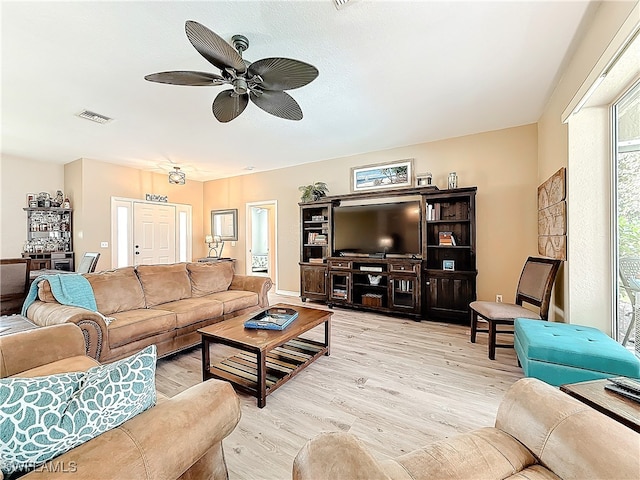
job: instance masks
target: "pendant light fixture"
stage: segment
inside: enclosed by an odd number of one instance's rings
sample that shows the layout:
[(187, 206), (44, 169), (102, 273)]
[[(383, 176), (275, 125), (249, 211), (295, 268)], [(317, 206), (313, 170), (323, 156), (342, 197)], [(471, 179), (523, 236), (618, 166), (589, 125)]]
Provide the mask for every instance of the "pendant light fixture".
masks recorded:
[(169, 172), (168, 177), (169, 183), (172, 184), (180, 185), (184, 185), (186, 181), (186, 177), (185, 173), (180, 171), (180, 167), (173, 167), (175, 171)]

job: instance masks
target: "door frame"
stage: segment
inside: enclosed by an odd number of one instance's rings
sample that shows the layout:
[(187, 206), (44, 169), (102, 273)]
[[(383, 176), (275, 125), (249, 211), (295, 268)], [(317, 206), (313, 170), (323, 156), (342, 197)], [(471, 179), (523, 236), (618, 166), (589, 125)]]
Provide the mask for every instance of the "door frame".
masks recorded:
[[(246, 234), (245, 251), (246, 275), (252, 275), (251, 266), (251, 254), (250, 247), (252, 243), (251, 236), (252, 229), (251, 210), (252, 207), (263, 207), (268, 206), (274, 212), (273, 225), (274, 231), (269, 240), (269, 261), (273, 266), (273, 271), (269, 274), (277, 288), (279, 284), (278, 257), (278, 204), (277, 200), (267, 200), (263, 201), (247, 202), (245, 208), (245, 230)], [(273, 237), (273, 243), (270, 241)]]

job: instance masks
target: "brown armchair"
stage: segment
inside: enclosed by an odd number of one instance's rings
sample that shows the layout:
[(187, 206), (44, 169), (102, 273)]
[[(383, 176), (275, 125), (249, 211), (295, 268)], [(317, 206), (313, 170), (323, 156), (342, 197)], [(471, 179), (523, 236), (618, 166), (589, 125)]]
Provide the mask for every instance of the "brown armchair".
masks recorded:
[[(76, 480), (103, 478), (118, 480), (141, 479), (193, 479), (226, 480), (228, 476), (221, 441), (233, 431), (241, 416), (238, 398), (229, 382), (210, 380), (198, 384), (169, 399), (159, 400), (155, 406), (91, 440), (72, 449), (20, 478), (25, 480), (38, 479), (61, 479), (72, 478)], [(66, 323), (3, 336), (0, 342), (0, 377), (30, 377), (85, 370), (99, 364), (95, 360), (85, 355), (85, 342), (81, 329), (74, 324)], [(61, 466), (72, 467), (74, 472), (60, 470)]]
[(494, 425), (450, 437), (394, 458), (374, 458), (362, 441), (350, 433), (342, 432), (323, 433), (310, 440), (298, 453), (293, 464), (293, 480), (431, 480), (464, 479), (511, 480), (534, 479), (540, 480), (581, 479), (640, 479), (640, 463), (638, 459), (639, 434), (633, 430), (536, 378), (524, 378), (512, 385), (505, 395), (499, 407)]

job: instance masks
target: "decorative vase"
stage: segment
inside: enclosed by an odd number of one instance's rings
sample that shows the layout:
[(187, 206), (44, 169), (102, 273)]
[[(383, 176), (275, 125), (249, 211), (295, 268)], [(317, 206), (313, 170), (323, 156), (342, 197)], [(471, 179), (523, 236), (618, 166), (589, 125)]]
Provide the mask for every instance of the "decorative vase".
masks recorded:
[(451, 172), (448, 177), (448, 189), (453, 189), (457, 188), (458, 180), (458, 178), (456, 172)]

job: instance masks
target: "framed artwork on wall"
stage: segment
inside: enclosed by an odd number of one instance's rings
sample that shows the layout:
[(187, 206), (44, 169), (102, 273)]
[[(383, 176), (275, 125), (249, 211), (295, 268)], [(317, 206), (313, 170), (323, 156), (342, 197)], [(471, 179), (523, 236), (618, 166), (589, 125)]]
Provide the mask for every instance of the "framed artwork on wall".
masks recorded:
[(360, 192), (364, 191), (408, 187), (412, 187), (414, 174), (413, 163), (413, 158), (389, 163), (369, 165), (351, 168), (351, 180), (350, 184), (352, 192)]

